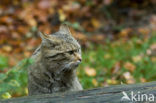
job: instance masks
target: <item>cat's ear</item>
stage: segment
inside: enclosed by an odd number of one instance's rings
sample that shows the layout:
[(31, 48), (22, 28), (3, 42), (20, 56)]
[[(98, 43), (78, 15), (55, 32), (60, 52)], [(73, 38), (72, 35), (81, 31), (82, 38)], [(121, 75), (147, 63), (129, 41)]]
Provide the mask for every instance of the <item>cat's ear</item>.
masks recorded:
[(71, 33), (68, 26), (66, 24), (62, 24), (59, 29), (59, 32), (67, 34), (71, 34)]
[(44, 44), (46, 44), (50, 42), (54, 44), (58, 43), (59, 41), (57, 38), (51, 35), (43, 34), (45, 33), (38, 32), (39, 36), (41, 37), (43, 45)]
[(42, 40), (45, 40), (50, 38), (50, 36), (39, 31), (38, 33)]

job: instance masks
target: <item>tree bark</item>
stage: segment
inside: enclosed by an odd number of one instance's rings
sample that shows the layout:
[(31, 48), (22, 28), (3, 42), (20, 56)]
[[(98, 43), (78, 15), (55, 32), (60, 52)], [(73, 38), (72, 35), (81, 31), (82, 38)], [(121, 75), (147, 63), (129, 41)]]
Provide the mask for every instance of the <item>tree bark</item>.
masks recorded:
[[(154, 103), (156, 102), (156, 82), (150, 82), (148, 83), (142, 83), (130, 85), (116, 85), (108, 87), (96, 88), (95, 89), (79, 91), (62, 93), (48, 94), (38, 95), (32, 96), (28, 96), (17, 98), (8, 99), (4, 100), (0, 100), (0, 103)], [(154, 100), (155, 102), (152, 102), (148, 100), (145, 100), (147, 98), (143, 98), (144, 100), (142, 101), (138, 101), (138, 98), (137, 101), (127, 100), (122, 100), (120, 99), (124, 96), (123, 93), (124, 91), (128, 96), (131, 100), (131, 92), (140, 96), (140, 98), (142, 94), (147, 94), (147, 95), (151, 94), (154, 95)]]

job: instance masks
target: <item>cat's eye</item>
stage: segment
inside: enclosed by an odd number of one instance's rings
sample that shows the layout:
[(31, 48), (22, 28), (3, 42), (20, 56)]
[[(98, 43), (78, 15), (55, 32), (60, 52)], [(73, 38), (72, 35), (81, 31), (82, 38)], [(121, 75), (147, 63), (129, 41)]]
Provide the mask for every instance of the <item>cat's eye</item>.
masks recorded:
[(48, 58), (54, 58), (58, 56), (60, 54), (56, 54), (51, 56), (45, 57)]
[(75, 52), (79, 52), (79, 49), (74, 50), (68, 51), (69, 54), (74, 54)]
[(67, 53), (72, 54), (74, 53), (74, 51), (70, 51)]

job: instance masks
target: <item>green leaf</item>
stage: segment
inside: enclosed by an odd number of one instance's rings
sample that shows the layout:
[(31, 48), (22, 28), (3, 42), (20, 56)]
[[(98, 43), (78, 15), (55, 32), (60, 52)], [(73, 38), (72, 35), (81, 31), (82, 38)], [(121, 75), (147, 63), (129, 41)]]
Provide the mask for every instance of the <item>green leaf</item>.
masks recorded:
[(6, 74), (0, 73), (0, 83), (8, 76)]
[(0, 56), (0, 69), (2, 70), (6, 67), (8, 66), (8, 58), (4, 57), (5, 56)]
[(7, 93), (2, 94), (2, 98), (6, 99), (11, 98), (11, 94), (9, 92), (5, 92)]

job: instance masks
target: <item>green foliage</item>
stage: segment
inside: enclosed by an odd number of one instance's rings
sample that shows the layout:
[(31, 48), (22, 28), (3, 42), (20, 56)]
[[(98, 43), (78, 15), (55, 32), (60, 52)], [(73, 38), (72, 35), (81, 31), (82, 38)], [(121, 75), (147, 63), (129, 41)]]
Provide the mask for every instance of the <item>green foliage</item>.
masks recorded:
[[(156, 71), (156, 63), (151, 59), (156, 57), (148, 55), (147, 51), (149, 49), (150, 51), (150, 46), (155, 43), (156, 43), (156, 37), (155, 32), (152, 37), (148, 38), (141, 38), (135, 37), (130, 40), (126, 41), (124, 39), (120, 39), (116, 41), (110, 42), (112, 41), (107, 41), (105, 45), (101, 45), (97, 46), (92, 44), (91, 48), (86, 51), (83, 51), (83, 61), (78, 70), (79, 72), (78, 74), (80, 78), (80, 80), (82, 84), (85, 89), (90, 88), (107, 85), (118, 84), (122, 82), (127, 84), (128, 80), (122, 75), (128, 71), (134, 80), (134, 83), (138, 82), (142, 82), (140, 78), (144, 78), (147, 81), (151, 81), (156, 79), (155, 73)], [(96, 71), (96, 75), (94, 76), (88, 76), (85, 70), (87, 66), (88, 69), (88, 67), (92, 68)], [(129, 67), (126, 68), (125, 65), (127, 62), (131, 64), (133, 67)], [(118, 62), (119, 66), (119, 70), (115, 73), (112, 71), (118, 68), (116, 65)], [(93, 82), (93, 79), (96, 79), (97, 83)], [(134, 71), (133, 69), (134, 66)]]
[(8, 66), (8, 58), (4, 57), (5, 56), (0, 56), (0, 70), (2, 70), (6, 67)]
[[(9, 97), (16, 95), (14, 96), (18, 95), (16, 96), (21, 95), (26, 95), (27, 93), (27, 69), (28, 67), (32, 62), (33, 61), (29, 59), (25, 59), (23, 60), (16, 66), (5, 73), (0, 73), (0, 98), (11, 98)], [(6, 63), (7, 65), (7, 62)]]

